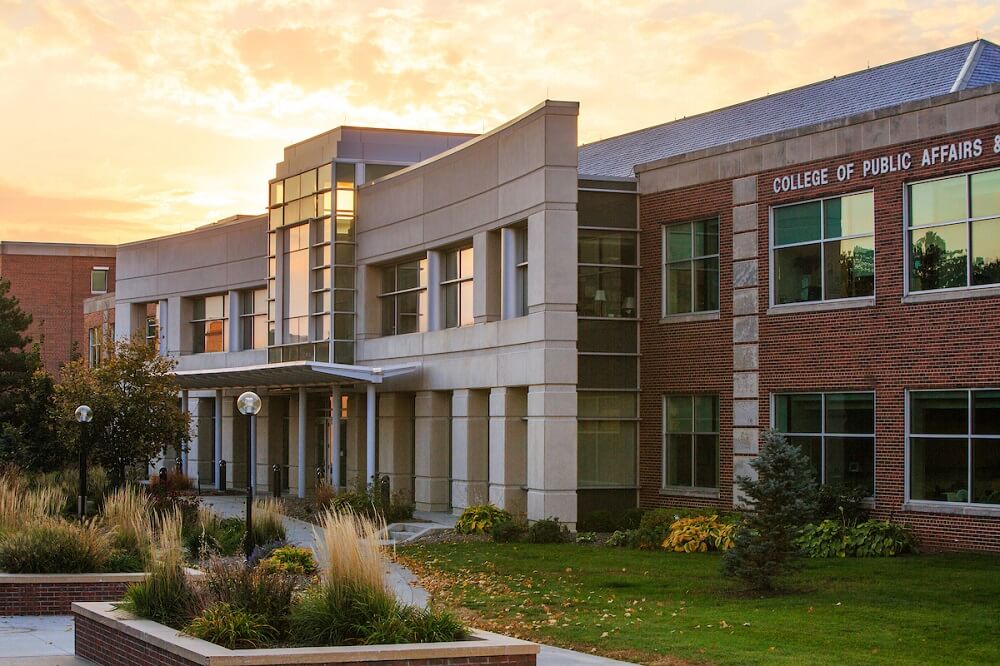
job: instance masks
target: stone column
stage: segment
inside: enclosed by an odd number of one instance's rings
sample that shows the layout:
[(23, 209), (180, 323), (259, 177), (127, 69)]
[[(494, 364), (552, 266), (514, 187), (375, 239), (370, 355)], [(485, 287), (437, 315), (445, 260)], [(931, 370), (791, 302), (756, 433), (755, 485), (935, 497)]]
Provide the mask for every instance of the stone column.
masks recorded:
[(756, 175), (733, 180), (733, 411), (733, 506), (741, 506), (745, 499), (738, 490), (735, 479), (740, 476), (757, 476), (749, 464), (758, 453), (759, 424), (759, 296), (759, 253), (757, 183)]
[(348, 399), (348, 414), (346, 452), (347, 478), (345, 481), (346, 485), (353, 487), (360, 482), (365, 484), (366, 464), (365, 428), (366, 418), (366, 401), (363, 393), (355, 393)]
[(243, 416), (236, 410), (234, 398), (220, 391), (221, 400), (217, 401), (217, 409), (221, 403), (221, 441), (217, 443), (216, 449), (218, 453), (216, 464), (221, 459), (226, 461), (226, 484), (228, 488), (241, 487), (245, 487), (242, 476), (237, 475), (238, 466), (235, 459), (234, 442), (235, 425), (234, 418)]
[(449, 393), (440, 391), (422, 391), (415, 394), (414, 403), (415, 467), (415, 502), (417, 510), (441, 512), (450, 510), (450, 454), (451, 402)]
[(330, 455), (329, 459), (330, 469), (330, 481), (333, 488), (339, 491), (345, 481), (341, 477), (341, 470), (340, 461), (344, 443), (341, 438), (342, 400), (342, 391), (340, 385), (333, 385), (331, 392), (331, 412), (330, 416), (331, 430)]
[(306, 494), (306, 475), (307, 471), (306, 454), (307, 425), (308, 403), (307, 390), (303, 387), (298, 388), (297, 409), (296, 445), (297, 459), (297, 493), (299, 498), (304, 498)]
[(577, 517), (577, 406), (575, 385), (547, 384), (529, 386), (527, 401), (527, 503), (529, 520), (537, 520), (554, 516), (574, 530)]
[(253, 462), (254, 468), (254, 484), (255, 492), (266, 495), (270, 488), (272, 474), (268, 463), (270, 456), (270, 428), (271, 398), (263, 395), (261, 391), (256, 390), (261, 399), (261, 408), (255, 419), (254, 448)]
[(378, 394), (378, 459), (379, 473), (388, 476), (392, 493), (399, 493), (408, 498), (413, 496), (414, 453), (413, 400), (411, 394), (398, 392)]
[(489, 477), (489, 393), (484, 390), (459, 389), (452, 392), (452, 435), (451, 439), (452, 501), (453, 512), (457, 514), (469, 506), (486, 503), (489, 497), (488, 487)]
[(213, 439), (214, 454), (213, 463), (213, 476), (217, 490), (221, 482), (219, 475), (219, 463), (223, 455), (222, 445), (223, 437), (223, 394), (221, 390), (216, 390), (214, 398)]
[(527, 391), (522, 388), (498, 387), (491, 389), (489, 399), (489, 499), (491, 503), (516, 515), (527, 515), (527, 495), (525, 489), (527, 481), (526, 465), (527, 447)]
[(475, 322), (480, 323), (499, 320), (501, 315), (501, 255), (499, 234), (494, 231), (485, 231), (475, 234), (473, 240), (474, 282), (473, 286), (474, 296), (473, 313)]

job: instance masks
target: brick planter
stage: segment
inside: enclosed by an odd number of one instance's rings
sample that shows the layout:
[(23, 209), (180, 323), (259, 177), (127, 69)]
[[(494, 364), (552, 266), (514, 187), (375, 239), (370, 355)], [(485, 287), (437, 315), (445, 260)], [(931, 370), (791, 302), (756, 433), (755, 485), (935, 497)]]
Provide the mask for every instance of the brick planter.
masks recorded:
[(71, 606), (74, 601), (116, 601), (121, 600), (128, 585), (144, 580), (146, 573), (93, 574), (20, 574), (0, 573), (0, 615), (66, 615), (71, 613)]
[(75, 654), (102, 666), (129, 666), (136, 664), (155, 666), (236, 666), (240, 665), (271, 666), (294, 664), (350, 664), (354, 666), (466, 666), (480, 664), (495, 666), (534, 666), (539, 648), (536, 644), (486, 632), (473, 631), (470, 640), (456, 642), (376, 646), (231, 650), (205, 641), (184, 635), (169, 627), (149, 620), (139, 619), (106, 603), (87, 602), (72, 604), (75, 624)]

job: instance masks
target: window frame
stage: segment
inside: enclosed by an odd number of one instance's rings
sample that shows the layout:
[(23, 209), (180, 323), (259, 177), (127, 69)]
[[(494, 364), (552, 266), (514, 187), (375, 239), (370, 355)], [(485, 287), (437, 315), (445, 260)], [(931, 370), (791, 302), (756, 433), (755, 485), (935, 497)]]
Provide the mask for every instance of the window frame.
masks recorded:
[(516, 302), (515, 313), (517, 317), (528, 316), (528, 283), (529, 277), (528, 244), (528, 228), (526, 222), (525, 225), (513, 227), (514, 239), (514, 258), (513, 262), (514, 280), (516, 287), (515, 298)]
[[(222, 317), (213, 317), (195, 318), (192, 312), (192, 316), (188, 323), (192, 328), (192, 354), (221, 353), (226, 353), (230, 351), (229, 346), (228, 333), (230, 324), (228, 315), (229, 303), (229, 293), (212, 293), (210, 294), (200, 295), (191, 297), (192, 307), (194, 302), (218, 296), (222, 297), (223, 301), (222, 310)], [(193, 328), (195, 324), (214, 322), (216, 321), (222, 322), (222, 349), (215, 351), (196, 351), (195, 340), (199, 337), (195, 335)], [(202, 345), (204, 348), (204, 338), (205, 334), (203, 331), (202, 336)]]
[[(877, 458), (878, 438), (877, 434), (878, 416), (878, 399), (876, 390), (856, 389), (858, 390), (809, 390), (775, 391), (770, 394), (770, 425), (772, 429), (788, 437), (820, 437), (820, 485), (828, 485), (826, 478), (826, 436), (853, 439), (872, 439), (872, 494), (865, 499), (872, 500), (878, 495), (878, 469)], [(873, 425), (873, 433), (869, 434), (828, 432), (826, 428), (826, 401), (828, 395), (872, 395)], [(821, 428), (819, 433), (793, 432), (785, 432), (778, 429), (776, 421), (777, 417), (776, 400), (779, 396), (793, 396), (795, 395), (817, 395), (821, 396), (820, 411)]]
[[(268, 330), (267, 287), (258, 287), (239, 290), (240, 301), (239, 320), (240, 347), (242, 351), (267, 349)], [(262, 347), (255, 346), (252, 342), (255, 338), (255, 333), (257, 326), (263, 324), (263, 332), (265, 343)], [(261, 312), (256, 309), (256, 296), (257, 292), (263, 292), (265, 309)], [(251, 346), (246, 345), (247, 326), (250, 326), (250, 334)], [(245, 306), (249, 299), (251, 312), (245, 312)]]
[[(972, 501), (973, 477), (974, 472), (972, 447), (975, 439), (1000, 440), (1000, 434), (986, 435), (978, 435), (973, 433), (974, 393), (984, 391), (1000, 391), (1000, 387), (979, 386), (968, 388), (957, 387), (905, 389), (904, 412), (904, 502), (927, 507), (969, 508), (975, 510), (1000, 513), (1000, 504), (977, 503)], [(949, 501), (921, 499), (913, 499), (911, 495), (911, 440), (914, 436), (927, 439), (966, 439), (966, 488), (968, 499), (964, 501)], [(967, 425), (965, 434), (913, 434), (911, 424), (911, 396), (915, 393), (929, 393), (949, 392), (966, 392)]]
[[(983, 217), (972, 217), (972, 177), (982, 173), (1000, 171), (1000, 167), (989, 167), (948, 175), (904, 182), (902, 186), (903, 214), (903, 274), (904, 296), (917, 296), (954, 293), (959, 294), (972, 290), (1000, 290), (1000, 282), (976, 285), (972, 284), (973, 241), (972, 232), (973, 224), (979, 221), (1000, 220), (1000, 214)], [(912, 250), (911, 233), (915, 230), (958, 225), (965, 225), (966, 255), (966, 284), (962, 286), (915, 290), (911, 286), (911, 268)], [(966, 198), (966, 217), (960, 220), (931, 223), (914, 227), (910, 226), (911, 214), (911, 188), (915, 185), (945, 180), (964, 177)]]
[(103, 326), (93, 327), (88, 329), (88, 359), (89, 367), (96, 368), (100, 366), (102, 358), (103, 346)]
[[(380, 321), (380, 337), (387, 337), (399, 335), (407, 335), (413, 333), (425, 333), (428, 329), (428, 312), (420, 313), (420, 292), (428, 293), (428, 256), (424, 255), (379, 266), (378, 268), (380, 272), (390, 268), (393, 270), (394, 282), (392, 291), (385, 291), (385, 286), (380, 284), (377, 296), (379, 305), (379, 316), (382, 317), (384, 304), (391, 299), (393, 306), (393, 312), (392, 333), (386, 333), (385, 321)], [(399, 297), (414, 293), (418, 294), (418, 308), (417, 315), (418, 323), (417, 330), (407, 333), (399, 333)], [(420, 285), (420, 279), (418, 276), (418, 286), (404, 289), (397, 289), (398, 279), (398, 270), (400, 266), (413, 263), (415, 260), (418, 264), (418, 270), (424, 271), (424, 284)], [(424, 327), (422, 331), (420, 325), (421, 314), (423, 315)]]
[[(792, 308), (838, 304), (862, 303), (875, 300), (878, 292), (877, 233), (877, 216), (875, 212), (875, 192), (873, 187), (843, 193), (788, 202), (769, 206), (768, 216), (768, 281), (769, 289), (768, 304), (770, 308)], [(872, 238), (873, 249), (872, 268), (872, 293), (868, 295), (826, 299), (826, 260), (825, 246), (827, 242), (870, 237)], [(775, 250), (816, 244), (820, 245), (820, 290), (822, 297), (817, 300), (799, 301), (784, 303), (777, 303)], [(871, 192), (873, 213), (871, 233), (832, 237), (826, 237), (826, 201), (845, 198)], [(820, 238), (816, 240), (785, 244), (779, 247), (775, 247), (775, 210), (815, 202), (820, 203)]]
[[(104, 294), (109, 293), (110, 289), (109, 279), (110, 279), (110, 266), (92, 266), (90, 280), (91, 294)], [(96, 273), (103, 273), (104, 279), (104, 290), (98, 290), (94, 288), (94, 278)]]
[[(661, 472), (660, 492), (664, 494), (718, 496), (722, 488), (721, 467), (721, 435), (722, 431), (721, 416), (721, 393), (696, 393), (668, 392), (661, 395)], [(692, 485), (671, 485), (667, 483), (668, 473), (668, 439), (670, 434), (690, 435), (691, 455), (691, 473)], [(695, 485), (697, 480), (696, 467), (695, 438), (700, 435), (711, 435), (715, 437), (715, 473), (717, 485), (713, 487)], [(692, 415), (692, 431), (672, 431), (668, 429), (668, 402), (670, 398), (687, 398), (691, 399)], [(715, 399), (715, 421), (717, 430), (713, 432), (699, 431), (695, 426), (696, 421), (694, 401), (699, 397), (711, 397)]]
[[(441, 302), (442, 329), (449, 329), (473, 326), (475, 322), (474, 299), (475, 299), (473, 286), (473, 320), (466, 324), (461, 323), (462, 305), (462, 286), (466, 281), (474, 284), (475, 276), (475, 253), (473, 244), (467, 244), (442, 251), (442, 278), (439, 284), (440, 304)], [(457, 324), (453, 326), (447, 325), (449, 313), (445, 294), (447, 289), (450, 285), (456, 285), (456, 304), (457, 310), (455, 318)], [(467, 250), (472, 250), (473, 271), (468, 277), (462, 276), (461, 254)], [(458, 277), (450, 279), (446, 278), (448, 257), (452, 254), (456, 255)]]
[[(721, 216), (715, 215), (695, 219), (666, 222), (661, 224), (661, 318), (666, 319), (719, 314), (721, 305), (721, 265)], [(695, 280), (691, 280), (691, 298), (692, 310), (672, 313), (668, 312), (668, 265), (673, 264), (687, 263), (693, 267), (695, 261), (713, 258), (717, 259), (716, 296), (716, 308), (709, 310), (694, 310)], [(688, 259), (678, 260), (671, 262), (668, 258), (669, 254), (668, 245), (668, 228), (686, 224), (693, 225), (700, 222), (707, 222), (715, 219), (717, 227), (717, 250), (715, 254), (703, 255), (695, 255), (694, 250), (695, 243), (693, 229), (691, 236), (691, 255)]]

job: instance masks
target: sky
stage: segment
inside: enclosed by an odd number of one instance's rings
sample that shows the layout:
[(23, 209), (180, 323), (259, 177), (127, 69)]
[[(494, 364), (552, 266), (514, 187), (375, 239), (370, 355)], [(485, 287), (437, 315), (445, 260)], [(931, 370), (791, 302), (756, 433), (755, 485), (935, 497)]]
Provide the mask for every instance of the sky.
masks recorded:
[(481, 132), (514, 117), (546, 98), (580, 101), (579, 140), (587, 142), (982, 37), (1000, 41), (1000, 4), (992, 0), (811, 0), (761, 2), (598, 0), (407, 0), (396, 2), (313, 0), (0, 0), (0, 240), (119, 243), (186, 230), (238, 213), (263, 212), (269, 180), (285, 146), (343, 124), (418, 129)]

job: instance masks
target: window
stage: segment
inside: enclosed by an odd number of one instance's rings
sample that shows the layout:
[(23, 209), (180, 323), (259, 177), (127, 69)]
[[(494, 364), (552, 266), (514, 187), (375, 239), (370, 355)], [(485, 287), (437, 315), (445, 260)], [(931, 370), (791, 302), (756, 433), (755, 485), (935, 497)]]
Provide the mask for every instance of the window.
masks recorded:
[(395, 335), (427, 331), (427, 258), (420, 258), (382, 268), (382, 278), (380, 298), (382, 317), (382, 335)]
[(241, 349), (246, 350), (266, 348), (268, 343), (268, 302), (266, 289), (257, 289), (240, 291), (240, 329)]
[[(313, 289), (310, 283), (310, 257), (309, 224), (303, 224), (286, 229), (284, 272), (284, 303), (285, 307), (284, 320), (283, 343), (288, 344), (302, 343), (309, 340), (309, 329), (310, 299)], [(315, 285), (317, 279), (323, 279), (322, 269), (312, 278)], [(325, 269), (328, 276), (330, 269)]]
[(194, 299), (192, 305), (192, 353), (205, 353), (226, 351), (226, 341), (228, 330), (228, 322), (226, 316), (226, 311), (228, 298), (225, 294), (202, 297)]
[(800, 446), (811, 462), (817, 480), (825, 484), (864, 488), (870, 496), (874, 496), (875, 438), (875, 417), (874, 394), (870, 392), (846, 392), (842, 393), (808, 393), (778, 394), (774, 396), (774, 424), (776, 429), (786, 434), (790, 443)]
[(110, 269), (107, 267), (93, 267), (91, 271), (91, 293), (107, 293), (108, 289), (108, 280)]
[(1000, 284), (1000, 170), (994, 170), (917, 183), (908, 186), (909, 264), (909, 291), (923, 291)]
[(874, 292), (874, 205), (872, 191), (857, 194), (773, 208), (772, 249), (773, 283), (772, 300), (775, 305), (871, 296)]
[(528, 312), (528, 254), (527, 250), (528, 240), (528, 231), (526, 227), (514, 229), (514, 259), (516, 302), (515, 312), (517, 316), (526, 316)]
[(909, 499), (994, 505), (1000, 504), (1000, 390), (977, 390), (912, 391), (908, 393), (909, 406), (908, 450), (909, 461)]
[(103, 334), (100, 327), (88, 328), (88, 363), (91, 368), (97, 368), (100, 364), (102, 353), (102, 342)]
[(405, 165), (396, 165), (380, 164), (366, 163), (364, 176), (366, 184), (381, 178), (387, 176), (401, 169), (405, 168)]
[(663, 291), (664, 295), (663, 310), (664, 315), (717, 311), (719, 307), (719, 225), (717, 219), (671, 225), (663, 227)]
[(664, 397), (663, 407), (664, 429), (663, 456), (663, 487), (685, 487), (711, 489), (718, 489), (719, 400), (717, 395), (670, 395)]
[(445, 323), (446, 328), (472, 325), (474, 323), (473, 306), (473, 251), (471, 247), (447, 252), (444, 256), (445, 278), (442, 282)]
[(147, 316), (146, 319), (144, 337), (146, 345), (155, 350), (159, 351), (159, 324), (156, 316)]

